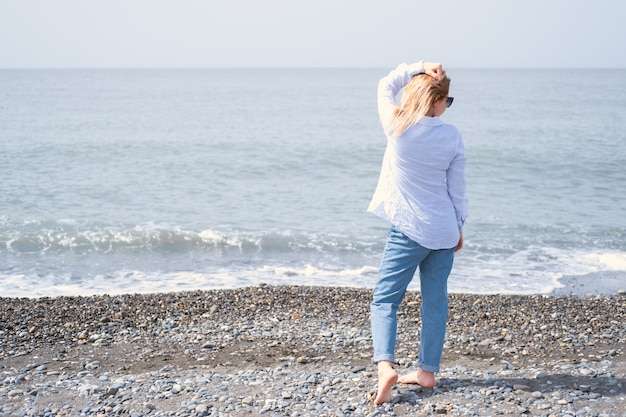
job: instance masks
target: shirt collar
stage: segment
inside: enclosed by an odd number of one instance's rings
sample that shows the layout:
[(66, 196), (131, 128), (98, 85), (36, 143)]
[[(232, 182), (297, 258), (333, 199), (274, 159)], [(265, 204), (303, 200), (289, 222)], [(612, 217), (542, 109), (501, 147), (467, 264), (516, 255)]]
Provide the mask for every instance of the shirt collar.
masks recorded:
[(419, 120), (418, 124), (420, 124), (428, 126), (437, 126), (443, 124), (443, 123), (439, 117), (434, 117), (424, 116)]

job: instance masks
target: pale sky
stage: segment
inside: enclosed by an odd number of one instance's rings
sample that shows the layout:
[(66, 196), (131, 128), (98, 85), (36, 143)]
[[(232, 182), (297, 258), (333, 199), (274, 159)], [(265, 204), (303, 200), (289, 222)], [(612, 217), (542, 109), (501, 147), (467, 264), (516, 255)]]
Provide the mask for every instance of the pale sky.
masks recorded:
[(443, 0), (437, 1), (407, 0), (31, 0), (0, 0), (0, 68), (151, 68), (272, 67), (389, 67), (401, 62), (423, 59), (441, 62), (447, 67), (468, 68), (498, 67), (541, 68), (626, 68), (626, 0)]

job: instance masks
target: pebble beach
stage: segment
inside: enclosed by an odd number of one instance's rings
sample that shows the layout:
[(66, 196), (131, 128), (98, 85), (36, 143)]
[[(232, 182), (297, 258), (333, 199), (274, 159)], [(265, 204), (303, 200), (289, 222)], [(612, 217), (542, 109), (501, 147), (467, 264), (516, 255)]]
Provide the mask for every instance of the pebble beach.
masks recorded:
[[(437, 388), (427, 389), (414, 385), (396, 385), (392, 403), (376, 406), (369, 400), (376, 387), (376, 368), (371, 362), (371, 337), (369, 327), (371, 289), (264, 285), (239, 289), (111, 296), (37, 298), (0, 298), (0, 416), (314, 416), (318, 417), (377, 416), (491, 416), (502, 415), (557, 416), (626, 416), (626, 297), (622, 291), (614, 294), (504, 295), (451, 294), (448, 331)], [(401, 374), (414, 371), (419, 348), (419, 292), (408, 292), (400, 311), (396, 366)]]

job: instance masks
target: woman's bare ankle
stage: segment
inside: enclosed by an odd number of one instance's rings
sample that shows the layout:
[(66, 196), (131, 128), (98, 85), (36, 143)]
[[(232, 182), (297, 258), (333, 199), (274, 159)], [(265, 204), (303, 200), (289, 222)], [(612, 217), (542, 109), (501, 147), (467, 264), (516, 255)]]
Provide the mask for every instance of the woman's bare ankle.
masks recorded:
[(426, 371), (420, 368), (418, 368), (417, 373), (417, 382), (420, 386), (428, 388), (432, 388), (436, 386), (436, 380), (434, 372), (432, 372)]

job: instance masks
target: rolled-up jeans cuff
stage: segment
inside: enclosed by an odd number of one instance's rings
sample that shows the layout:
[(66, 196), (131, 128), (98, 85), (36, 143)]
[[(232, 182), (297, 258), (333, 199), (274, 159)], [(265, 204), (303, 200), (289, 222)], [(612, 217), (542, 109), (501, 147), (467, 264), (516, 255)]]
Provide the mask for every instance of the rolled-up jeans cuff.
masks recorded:
[(436, 373), (439, 372), (440, 368), (436, 366), (430, 366), (422, 363), (418, 363), (418, 367), (425, 371), (430, 372)]
[(393, 355), (379, 355), (381, 356), (377, 356), (372, 359), (372, 363), (377, 363), (381, 361), (388, 361), (394, 363), (394, 361), (395, 359)]

